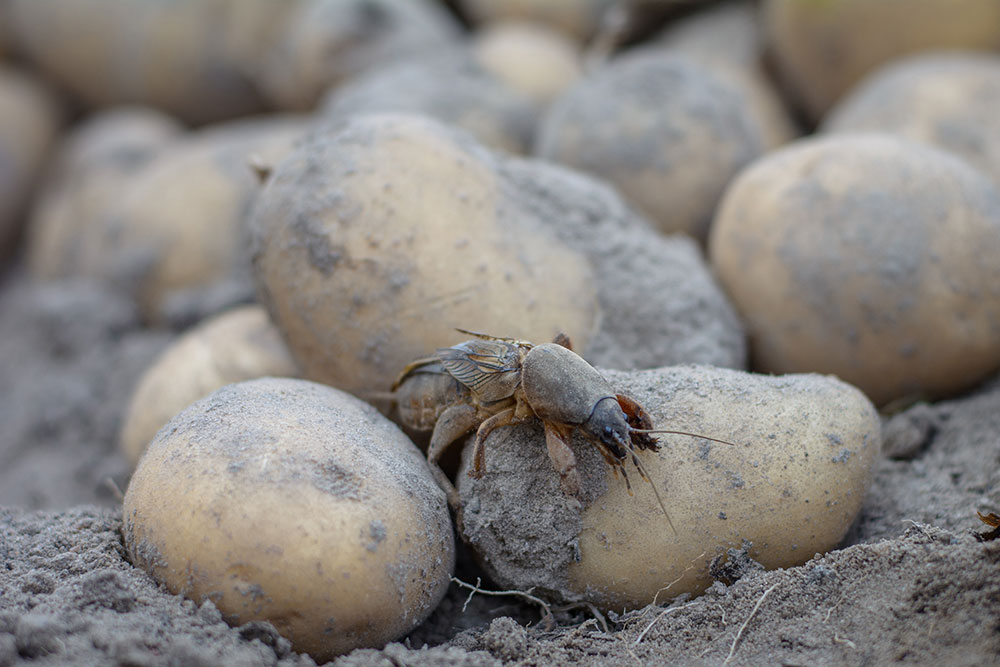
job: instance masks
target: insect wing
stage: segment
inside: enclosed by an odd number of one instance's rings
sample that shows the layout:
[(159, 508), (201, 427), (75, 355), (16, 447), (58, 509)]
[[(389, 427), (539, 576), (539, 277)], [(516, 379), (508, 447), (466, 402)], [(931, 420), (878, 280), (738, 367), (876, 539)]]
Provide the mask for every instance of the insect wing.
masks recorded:
[(498, 340), (469, 340), (452, 347), (438, 350), (437, 356), (445, 370), (457, 380), (472, 390), (483, 402), (491, 402), (505, 399), (512, 396), (520, 381), (521, 365), (521, 349), (524, 345)]

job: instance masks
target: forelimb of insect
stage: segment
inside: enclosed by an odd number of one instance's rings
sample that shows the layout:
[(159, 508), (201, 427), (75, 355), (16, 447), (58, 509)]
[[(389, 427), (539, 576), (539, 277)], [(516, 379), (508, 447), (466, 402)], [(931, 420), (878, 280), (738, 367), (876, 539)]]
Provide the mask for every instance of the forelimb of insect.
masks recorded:
[(445, 491), (449, 506), (458, 513), (461, 504), (457, 490), (440, 466), (439, 460), (450, 445), (465, 434), (475, 428), (482, 420), (479, 410), (472, 404), (459, 404), (447, 408), (439, 417), (433, 429), (427, 452), (427, 459), (432, 473), (440, 488)]
[[(566, 494), (576, 497), (579, 493), (581, 484), (575, 455), (569, 445), (568, 441), (572, 428), (543, 421), (548, 454), (553, 466), (560, 475), (560, 487)], [(497, 428), (530, 420), (534, 417), (533, 413), (521, 403), (491, 416), (480, 425), (475, 440), (472, 465), (468, 474), (475, 479), (481, 479), (485, 473), (485, 442), (490, 433)]]

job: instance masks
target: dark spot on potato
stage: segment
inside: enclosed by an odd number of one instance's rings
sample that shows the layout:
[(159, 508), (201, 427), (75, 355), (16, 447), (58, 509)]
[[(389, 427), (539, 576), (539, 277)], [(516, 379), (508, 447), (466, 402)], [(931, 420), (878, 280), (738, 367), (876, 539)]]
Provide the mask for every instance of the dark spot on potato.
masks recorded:
[(344, 258), (346, 253), (345, 249), (331, 244), (327, 234), (316, 228), (317, 224), (304, 214), (300, 214), (296, 218), (292, 226), (297, 239), (304, 247), (310, 265), (325, 276), (329, 276)]
[(370, 540), (366, 545), (366, 549), (373, 552), (377, 550), (379, 544), (386, 539), (387, 533), (385, 525), (381, 520), (374, 520), (370, 522), (369, 527), (368, 536)]
[(366, 496), (363, 492), (363, 481), (355, 474), (332, 461), (318, 463), (314, 468), (311, 483), (321, 491), (342, 499), (355, 500), (361, 500)]

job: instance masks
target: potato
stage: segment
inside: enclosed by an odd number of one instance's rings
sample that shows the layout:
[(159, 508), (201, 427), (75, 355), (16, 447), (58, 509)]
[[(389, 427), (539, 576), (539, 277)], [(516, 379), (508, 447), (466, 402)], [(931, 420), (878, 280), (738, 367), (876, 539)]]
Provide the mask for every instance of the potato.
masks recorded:
[(303, 111), (312, 109), (325, 91), (365, 72), (375, 70), (395, 62), (400, 62), (458, 40), (459, 29), (457, 23), (438, 3), (430, 0), (312, 0), (299, 3), (281, 30), (279, 40), (266, 54), (256, 80), (269, 99), (281, 109)]
[(564, 33), (582, 42), (591, 37), (597, 30), (605, 13), (613, 4), (615, 0), (459, 0), (459, 5), (465, 14), (469, 16), (473, 22), (489, 24), (509, 20), (530, 21)]
[(211, 600), (231, 625), (268, 620), (295, 648), (323, 661), (358, 647), (378, 647), (408, 632), (427, 617), (445, 594), (454, 565), (453, 533), (443, 493), (434, 482), (420, 451), (392, 424), (366, 403), (332, 388), (300, 380), (268, 378), (226, 386), (183, 411), (157, 435), (132, 478), (124, 500), (124, 539), (130, 558), (171, 591), (198, 601)]
[(666, 232), (684, 232), (703, 240), (716, 205), (728, 181), (744, 166), (764, 150), (763, 133), (750, 116), (740, 93), (705, 67), (684, 56), (653, 49), (621, 56), (580, 81), (552, 105), (542, 122), (536, 144), (536, 155), (606, 178)]
[(27, 265), (33, 276), (45, 279), (68, 278), (80, 275), (84, 269), (81, 254), (88, 235), (96, 232), (97, 217), (117, 199), (129, 178), (182, 134), (182, 128), (174, 119), (156, 110), (139, 107), (119, 107), (89, 117), (74, 129), (62, 143), (32, 212), (27, 229)]
[(880, 423), (872, 404), (856, 389), (834, 378), (811, 375), (770, 377), (704, 366), (683, 366), (631, 372), (602, 371), (614, 390), (633, 396), (649, 413), (655, 428), (681, 430), (728, 440), (732, 446), (682, 435), (658, 435), (660, 451), (640, 451), (637, 456), (649, 478), (644, 480), (630, 459), (624, 462), (630, 485), (608, 465), (597, 447), (578, 433), (570, 439), (582, 480), (579, 501), (563, 492), (547, 451), (540, 421), (494, 430), (485, 442), (485, 475), (479, 480), (468, 477), (468, 448), (457, 482), (464, 508), (464, 535), (482, 565), (500, 587), (534, 591), (557, 601), (583, 601), (617, 612), (704, 591), (712, 582), (712, 560), (750, 542), (749, 555), (767, 568), (792, 567), (837, 546), (860, 509), (880, 448)]
[(119, 446), (134, 467), (161, 427), (188, 405), (228, 384), (268, 376), (295, 376), (299, 373), (277, 330), (270, 321), (265, 310), (260, 305), (248, 305), (229, 310), (206, 321), (186, 333), (165, 349), (139, 380), (133, 393), (124, 417), (119, 439)]
[(290, 3), (267, 0), (176, 0), (168, 3), (121, 0), (8, 0), (11, 28), (18, 45), (37, 67), (92, 107), (134, 103), (160, 107), (194, 124), (217, 121), (262, 110), (264, 104), (247, 75), (255, 66), (256, 55), (269, 41), (269, 36)]
[(551, 29), (527, 22), (508, 21), (489, 24), (475, 35), (472, 47), (474, 57), (479, 64), (513, 89), (542, 105), (547, 105), (582, 75), (581, 49), (569, 38)]
[(1000, 190), (983, 175), (948, 153), (885, 135), (844, 135), (805, 140), (773, 153), (747, 168), (728, 190), (714, 223), (708, 249), (712, 266), (746, 322), (751, 342), (752, 365), (760, 371), (778, 373), (808, 371), (832, 373), (862, 389), (878, 405), (907, 396), (939, 397), (965, 390), (1000, 368), (1000, 261)]
[(323, 118), (334, 121), (365, 113), (390, 112), (424, 114), (466, 130), (487, 146), (519, 154), (527, 153), (537, 120), (538, 107), (531, 99), (514, 90), (475, 62), (466, 50), (450, 49), (373, 71), (332, 90), (324, 100), (321, 113)]
[(592, 269), (585, 258), (556, 239), (528, 210), (522, 211), (495, 173), (492, 156), (469, 138), (425, 117), (374, 113), (353, 118), (316, 134), (279, 164), (258, 197), (248, 225), (257, 290), (306, 376), (355, 393), (388, 389), (407, 363), (466, 338), (456, 327), (533, 340), (549, 340), (561, 330), (584, 346), (596, 326), (597, 308)]
[(822, 132), (851, 132), (868, 131), (887, 132), (949, 150), (982, 170), (1000, 184), (1000, 80), (1000, 55), (970, 52), (966, 53), (934, 53), (902, 59), (875, 72), (832, 109), (821, 125)]
[(199, 132), (161, 154), (123, 187), (117, 201), (100, 215), (97, 229), (87, 234), (82, 249), (84, 275), (103, 279), (133, 291), (147, 322), (164, 323), (173, 299), (230, 281), (245, 284), (247, 293), (253, 293), (242, 245), (241, 225), (251, 200), (261, 186), (250, 165), (252, 159), (270, 164), (286, 153), (308, 129), (307, 121), (299, 117), (277, 116), (221, 124)]
[(9, 67), (0, 66), (0, 125), (0, 262), (10, 255), (22, 226), (23, 215), (45, 160), (61, 123), (61, 111), (55, 98), (38, 82), (29, 75)]
[(762, 7), (765, 30), (776, 69), (810, 117), (816, 121), (851, 88), (867, 74), (893, 59), (922, 51), (937, 49), (994, 49), (1000, 46), (1000, 3), (996, 0), (790, 0), (765, 0)]
[(751, 3), (729, 3), (719, 4), (672, 23), (652, 44), (656, 46), (683, 53), (709, 68), (743, 95), (747, 109), (762, 131), (766, 148), (771, 149), (791, 141), (799, 132), (788, 111), (762, 65), (763, 45), (757, 10)]

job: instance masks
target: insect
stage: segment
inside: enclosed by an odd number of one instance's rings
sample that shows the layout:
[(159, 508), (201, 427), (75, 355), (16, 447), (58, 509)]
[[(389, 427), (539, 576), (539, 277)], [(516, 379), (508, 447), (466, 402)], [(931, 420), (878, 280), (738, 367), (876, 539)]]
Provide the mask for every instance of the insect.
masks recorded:
[[(568, 442), (574, 429), (595, 445), (616, 473), (620, 471), (631, 494), (625, 463), (629, 456), (644, 480), (651, 481), (636, 453), (640, 450), (658, 451), (659, 445), (650, 433), (669, 433), (699, 437), (727, 444), (733, 443), (683, 431), (653, 430), (650, 417), (639, 403), (627, 395), (616, 393), (599, 372), (571, 349), (569, 338), (560, 333), (552, 343), (537, 344), (457, 329), (475, 338), (437, 351), (434, 357), (419, 359), (407, 365), (391, 389), (403, 423), (417, 431), (432, 431), (427, 458), (438, 485), (445, 491), (450, 506), (459, 514), (461, 505), (457, 491), (438, 463), (442, 455), (454, 441), (476, 428), (470, 476), (481, 479), (485, 471), (485, 440), (494, 429), (538, 418), (543, 424), (548, 455), (560, 478), (560, 488), (570, 496), (578, 496), (581, 484), (576, 458)], [(668, 521), (673, 526), (656, 486), (651, 486)]]

